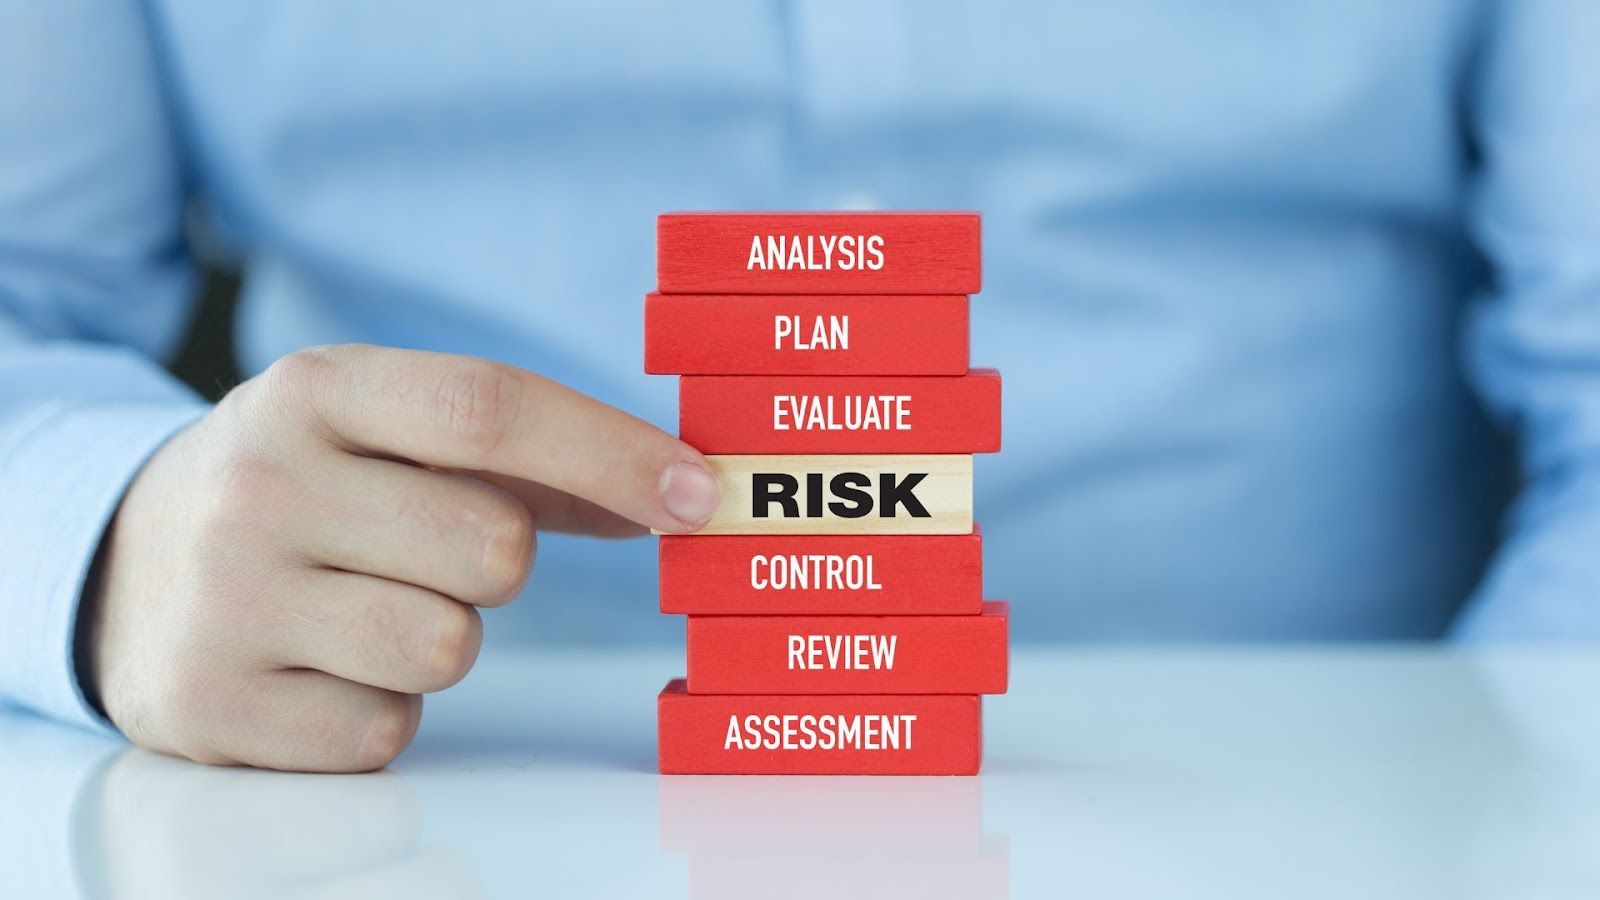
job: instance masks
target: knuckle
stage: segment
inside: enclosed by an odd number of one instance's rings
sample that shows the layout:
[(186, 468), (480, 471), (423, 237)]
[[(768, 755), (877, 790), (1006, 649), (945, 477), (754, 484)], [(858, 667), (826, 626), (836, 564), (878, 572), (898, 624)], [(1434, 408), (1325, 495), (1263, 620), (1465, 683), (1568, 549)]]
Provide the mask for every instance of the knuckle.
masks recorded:
[[(195, 620), (194, 630), (207, 633), (182, 635), (176, 638), (200, 652), (215, 652), (219, 629), (245, 630), (271, 626), (274, 605), (269, 594), (260, 587), (263, 579), (277, 574), (263, 558), (263, 551), (248, 545), (255, 543), (253, 537), (242, 540), (237, 528), (231, 530), (220, 522), (207, 528), (192, 549), (195, 566), (185, 577), (183, 587), (190, 595), (188, 614)], [(252, 645), (246, 641), (228, 646), (228, 652), (242, 652)]]
[(267, 502), (283, 494), (289, 474), (280, 464), (260, 456), (246, 453), (227, 454), (220, 462), (215, 477), (214, 508), (228, 518), (240, 512), (257, 509)]
[(245, 434), (258, 441), (278, 436), (285, 425), (304, 428), (309, 414), (322, 409), (329, 398), (337, 396), (342, 386), (341, 381), (348, 378), (350, 348), (343, 346), (317, 346), (296, 351), (279, 358), (264, 371), (227, 394), (216, 409), (237, 433)]
[(161, 712), (183, 722), (204, 721), (210, 714), (210, 674), (193, 662), (180, 656), (168, 669), (168, 677), (158, 684), (155, 697), (155, 704)]
[(493, 361), (473, 359), (457, 364), (440, 380), (435, 392), (433, 406), (440, 425), (459, 442), (480, 455), (492, 454), (513, 431), (519, 416), (522, 397), (522, 382), (510, 368)]
[(217, 582), (199, 585), (209, 591), (236, 585), (236, 563), (266, 551), (286, 515), (296, 490), (294, 473), (279, 463), (258, 454), (226, 454), (208, 469), (207, 494), (193, 507), (193, 518), (185, 527), (193, 542), (195, 572)]
[(475, 661), (481, 644), (481, 620), (476, 610), (463, 604), (451, 602), (447, 611), (436, 618), (430, 638), (425, 642), (426, 650), (417, 665), (423, 691), (441, 690), (458, 682), (467, 674)]
[(213, 725), (219, 717), (218, 700), (233, 684), (237, 676), (230, 676), (204, 654), (195, 652), (181, 652), (174, 655), (166, 669), (166, 676), (154, 685), (151, 709), (147, 711), (147, 717), (167, 723), (179, 731), (185, 732)]
[(355, 742), (351, 767), (358, 771), (369, 771), (385, 767), (403, 752), (413, 738), (420, 719), (421, 706), (419, 698), (409, 695), (386, 693), (375, 703), (370, 717), (355, 724)]
[(537, 539), (534, 519), (530, 510), (521, 501), (503, 495), (490, 513), (481, 518), (482, 535), (480, 572), (490, 601), (507, 602), (519, 592), (529, 573)]
[(320, 391), (338, 371), (340, 350), (336, 347), (326, 346), (316, 346), (302, 349), (286, 355), (274, 362), (263, 374), (263, 383), (275, 394), (293, 397), (304, 397), (313, 395)]

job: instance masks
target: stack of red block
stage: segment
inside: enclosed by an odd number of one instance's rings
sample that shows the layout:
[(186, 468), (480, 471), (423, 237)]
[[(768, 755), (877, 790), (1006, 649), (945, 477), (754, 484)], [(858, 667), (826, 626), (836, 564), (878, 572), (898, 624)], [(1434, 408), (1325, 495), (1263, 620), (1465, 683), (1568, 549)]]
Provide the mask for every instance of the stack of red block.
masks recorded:
[(968, 368), (969, 298), (981, 281), (980, 219), (975, 213), (663, 214), (657, 224), (658, 289), (645, 304), (645, 370), (679, 376), (680, 438), (708, 455), (724, 497), (716, 515), (694, 535), (660, 537), (661, 612), (687, 615), (687, 678), (671, 682), (658, 698), (659, 763), (664, 774), (976, 774), (981, 764), (981, 695), (1005, 692), (1008, 672), (1007, 607), (983, 600), (981, 536), (972, 521), (972, 454), (1000, 450), (1000, 374)]

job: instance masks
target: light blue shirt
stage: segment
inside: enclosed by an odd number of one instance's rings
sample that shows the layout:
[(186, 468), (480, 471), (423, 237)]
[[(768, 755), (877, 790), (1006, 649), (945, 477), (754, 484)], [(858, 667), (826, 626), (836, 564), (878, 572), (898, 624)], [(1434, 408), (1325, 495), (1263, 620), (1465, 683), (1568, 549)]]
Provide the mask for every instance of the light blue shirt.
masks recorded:
[[(652, 287), (654, 215), (677, 209), (972, 208), (985, 214), (985, 292), (973, 300), (973, 364), (998, 366), (1006, 377), (1005, 452), (979, 461), (976, 490), (990, 595), (1012, 600), (1018, 639), (1323, 639), (1600, 636), (1600, 5), (1586, 0), (1259, 0), (1207, 5), (1168, 0), (1109, 3), (650, 3), (619, 9), (537, 9), (510, 0), (302, 3), (251, 0), (44, 1), (0, 4), (0, 697), (88, 723), (71, 662), (71, 633), (85, 573), (120, 494), (144, 458), (204, 407), (161, 369), (184, 325), (194, 280), (193, 219), (246, 265), (238, 348), (247, 372), (312, 342), (364, 341), (486, 355), (538, 371), (671, 427), (675, 384), (641, 374), (641, 295)], [(546, 541), (527, 599), (488, 616), (490, 639), (671, 639), (682, 623), (656, 613), (652, 542)], [(1482, 408), (1495, 410), (1522, 459), (1519, 481)]]

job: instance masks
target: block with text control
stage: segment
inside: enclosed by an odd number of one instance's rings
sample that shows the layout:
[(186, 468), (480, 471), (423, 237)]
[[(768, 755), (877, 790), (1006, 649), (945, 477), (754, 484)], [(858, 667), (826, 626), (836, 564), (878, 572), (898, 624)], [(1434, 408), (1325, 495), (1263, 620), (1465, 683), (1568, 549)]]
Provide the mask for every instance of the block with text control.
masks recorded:
[(972, 533), (960, 535), (663, 535), (658, 550), (660, 605), (662, 613), (716, 615), (842, 614), (847, 615), (976, 615), (982, 608), (982, 535), (976, 527)]

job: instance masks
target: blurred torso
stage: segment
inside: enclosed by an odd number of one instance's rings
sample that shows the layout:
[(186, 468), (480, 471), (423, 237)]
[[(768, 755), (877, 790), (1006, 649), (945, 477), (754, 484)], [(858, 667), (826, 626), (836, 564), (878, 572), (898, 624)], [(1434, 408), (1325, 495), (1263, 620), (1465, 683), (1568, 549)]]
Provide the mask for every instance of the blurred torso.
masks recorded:
[[(1498, 497), (1484, 486), (1499, 459), (1460, 378), (1456, 321), (1481, 274), (1459, 223), (1469, 171), (1459, 107), (1474, 19), (1465, 1), (1035, 3), (1020, 12), (986, 3), (635, 4), (626, 11), (539, 9), (515, 2), (277, 3), (163, 0), (153, 20), (203, 203), (248, 259), (239, 348), (248, 371), (307, 343), (358, 340), (487, 355), (540, 371), (671, 428), (676, 386), (641, 374), (641, 296), (653, 285), (653, 216), (674, 208), (977, 208), (985, 218), (985, 292), (973, 300), (973, 364), (998, 366), (1006, 376), (1005, 453), (979, 462), (977, 492), (990, 595), (1013, 600), (1018, 638), (1408, 637), (1437, 635), (1470, 589), (1492, 541)], [(546, 540), (528, 600), (496, 616), (490, 633), (572, 639), (672, 636), (682, 624), (654, 613), (653, 545)]]

